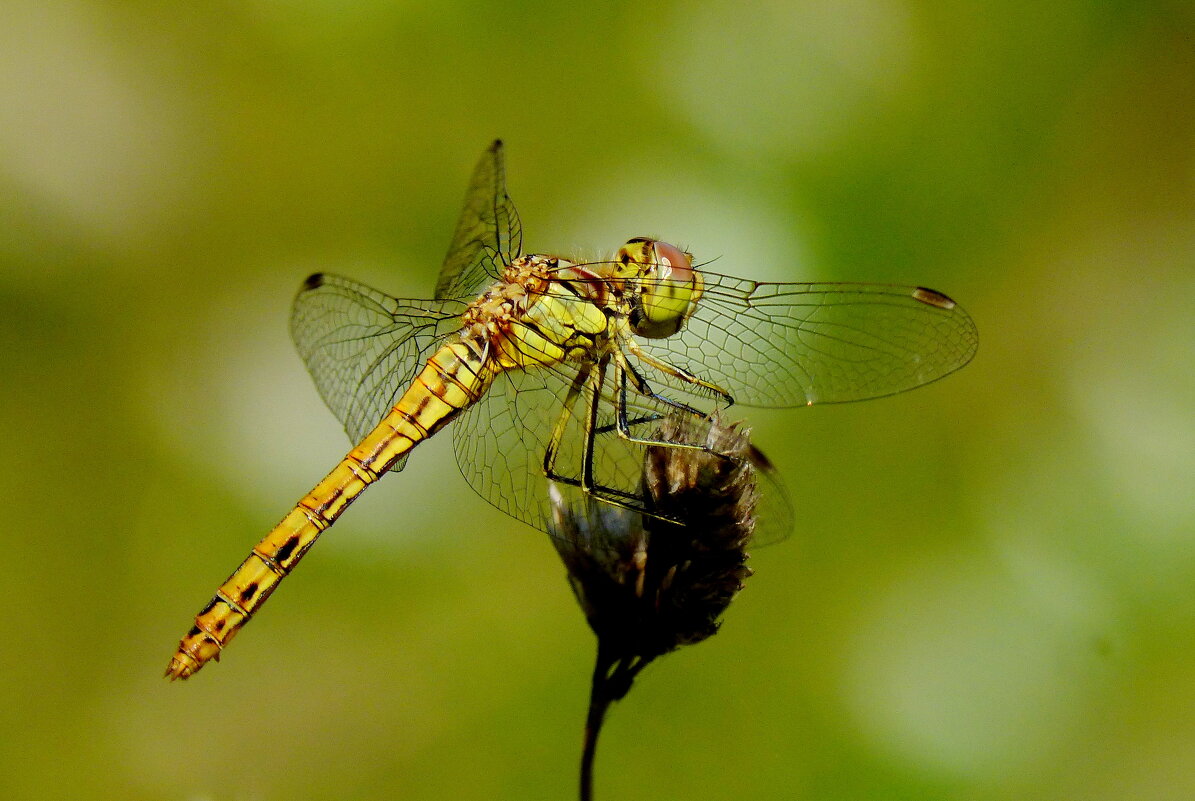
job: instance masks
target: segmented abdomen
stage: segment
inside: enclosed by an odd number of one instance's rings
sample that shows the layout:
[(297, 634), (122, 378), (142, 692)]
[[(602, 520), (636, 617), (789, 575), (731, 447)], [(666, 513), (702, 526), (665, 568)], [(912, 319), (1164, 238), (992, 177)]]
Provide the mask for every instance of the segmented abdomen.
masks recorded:
[(218, 659), (223, 648), (247, 622), (318, 538), (368, 486), (424, 439), (432, 435), (483, 394), (493, 379), (492, 368), (479, 356), (477, 348), (458, 340), (439, 349), (386, 417), (258, 543), (195, 619), (195, 624), (183, 638), (165, 673), (170, 679), (187, 678), (212, 659)]

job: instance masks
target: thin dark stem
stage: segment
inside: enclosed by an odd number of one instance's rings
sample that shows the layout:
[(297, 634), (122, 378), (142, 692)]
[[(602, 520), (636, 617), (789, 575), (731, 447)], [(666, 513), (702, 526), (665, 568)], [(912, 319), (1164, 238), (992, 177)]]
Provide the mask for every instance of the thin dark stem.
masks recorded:
[(599, 642), (598, 652), (592, 679), (590, 700), (586, 720), (580, 770), (580, 801), (593, 801), (593, 770), (598, 738), (608, 709), (614, 699), (609, 692), (609, 671), (616, 660), (610, 659)]
[(615, 701), (620, 700), (628, 693), (635, 678), (652, 659), (626, 655), (620, 652), (611, 653), (610, 649), (599, 636), (597, 655), (592, 679), (590, 700), (586, 720), (580, 772), (580, 801), (593, 801), (593, 772), (598, 738), (610, 705)]

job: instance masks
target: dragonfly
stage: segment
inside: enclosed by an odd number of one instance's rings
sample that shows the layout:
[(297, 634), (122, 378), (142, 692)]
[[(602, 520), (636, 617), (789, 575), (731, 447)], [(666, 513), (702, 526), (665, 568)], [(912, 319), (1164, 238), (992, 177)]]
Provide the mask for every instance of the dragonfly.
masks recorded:
[[(455, 459), (469, 486), (498, 509), (543, 531), (551, 531), (552, 493), (570, 492), (588, 501), (653, 515), (641, 478), (644, 453), (651, 446), (710, 449), (712, 420), (729, 406), (794, 407), (855, 401), (899, 393), (937, 380), (963, 367), (975, 354), (979, 337), (971, 317), (947, 295), (924, 287), (858, 283), (765, 283), (713, 272), (681, 248), (652, 237), (633, 237), (609, 260), (579, 260), (551, 254), (524, 254), (522, 225), (506, 188), (503, 144), (496, 140), (476, 166), (432, 300), (400, 299), (330, 273), (310, 275), (296, 296), (291, 317), (292, 336), (323, 400), (344, 426), (355, 447), (265, 535), (199, 613), (168, 664), (166, 677), (184, 680), (216, 658), (316, 542), (362, 492), (387, 473), (402, 470), (415, 447), (453, 422)], [(687, 418), (686, 437), (661, 439), (661, 420)]]

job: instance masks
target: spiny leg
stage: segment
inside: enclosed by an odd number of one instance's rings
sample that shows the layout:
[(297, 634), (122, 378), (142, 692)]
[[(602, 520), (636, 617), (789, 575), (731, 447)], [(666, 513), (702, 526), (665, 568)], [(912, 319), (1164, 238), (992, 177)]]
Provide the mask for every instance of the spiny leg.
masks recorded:
[(589, 390), (587, 413), (584, 422), (584, 446), (582, 456), (581, 485), (582, 489), (587, 492), (592, 492), (596, 485), (593, 474), (596, 431), (602, 390), (605, 380), (608, 359), (604, 358), (596, 367), (596, 380)]
[[(647, 383), (620, 354), (618, 360), (619, 387), (616, 396), (616, 425), (619, 436), (627, 441), (647, 445), (658, 445), (676, 448), (683, 448), (705, 450), (706, 446), (632, 435), (630, 428), (632, 424), (627, 415), (628, 403), (627, 395), (628, 375), (634, 382), (636, 391), (640, 394), (667, 405), (698, 420), (709, 420), (709, 415), (687, 405), (670, 399), (654, 392)], [(660, 419), (663, 415), (655, 415), (636, 419), (635, 424)]]
[[(596, 438), (599, 433), (608, 433), (612, 430), (610, 426), (596, 427), (607, 362), (603, 361), (599, 367), (599, 376), (592, 388), (589, 399), (590, 405), (585, 434), (586, 444), (583, 462), (583, 490), (608, 503), (662, 519), (669, 519), (644, 508), (644, 499), (639, 495), (597, 483), (592, 477), (593, 459), (596, 449)], [(622, 440), (639, 444), (704, 450), (705, 446), (630, 436), (626, 401), (627, 371), (623, 358), (616, 358), (616, 371), (619, 387), (615, 393), (616, 421), (614, 428)], [(702, 419), (709, 419), (703, 413), (665, 398), (659, 398), (663, 402), (691, 413)], [(636, 419), (637, 423), (660, 419), (663, 415), (650, 415)]]
[(641, 348), (637, 341), (628, 336), (620, 344), (639, 359), (664, 373), (693, 385), (699, 386), (712, 392), (723, 399), (727, 406), (733, 405), (735, 399), (729, 392), (715, 384), (703, 380), (689, 372), (649, 354)]
[[(665, 418), (665, 415), (658, 413), (646, 414), (627, 420), (626, 427), (643, 425), (648, 423), (657, 422)], [(599, 427), (595, 430), (597, 435), (602, 435), (620, 431), (620, 423), (616, 421)]]
[(625, 403), (627, 379), (628, 375), (634, 383), (635, 392), (671, 407), (679, 411), (685, 412), (699, 418), (708, 418), (708, 414), (686, 404), (655, 392), (645, 378), (630, 363), (619, 350), (617, 359), (621, 374), (620, 387), (622, 397)]
[(559, 450), (559, 446), (564, 434), (567, 425), (572, 418), (575, 404), (584, 386), (588, 380), (592, 369), (591, 365), (583, 365), (578, 371), (561, 406), (561, 413), (554, 427), (548, 444), (545, 450), (543, 465), (544, 472), (550, 480), (572, 484), (570, 480), (555, 473), (554, 466)]
[[(616, 430), (616, 426), (597, 426), (602, 398), (602, 389), (607, 373), (608, 357), (597, 364), (582, 369), (574, 380), (563, 403), (563, 409), (554, 428), (544, 459), (544, 469), (548, 479), (557, 483), (574, 487), (607, 503), (635, 511), (643, 511), (642, 499), (636, 494), (599, 484), (594, 476), (597, 434)], [(559, 455), (559, 445), (563, 439), (566, 427), (574, 418), (576, 404), (582, 392), (586, 393), (584, 415), (581, 419), (584, 437), (579, 478), (573, 478), (559, 474), (555, 469), (555, 462)]]

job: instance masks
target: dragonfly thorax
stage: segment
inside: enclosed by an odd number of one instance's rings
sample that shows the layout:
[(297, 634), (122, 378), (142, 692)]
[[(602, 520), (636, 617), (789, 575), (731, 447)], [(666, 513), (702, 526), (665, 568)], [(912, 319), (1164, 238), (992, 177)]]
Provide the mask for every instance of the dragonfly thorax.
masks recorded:
[(462, 318), (463, 327), (470, 337), (485, 342), (494, 366), (498, 371), (550, 365), (590, 356), (608, 340), (608, 317), (591, 296), (592, 277), (574, 275), (574, 263), (552, 256), (532, 255), (514, 259), (504, 272), (502, 279), (471, 303)]
[(461, 317), (464, 327), (479, 325), (492, 326), (508, 323), (524, 314), (545, 291), (552, 270), (556, 269), (559, 259), (537, 256), (525, 256), (514, 260), (506, 269), (501, 280), (494, 283), (472, 302)]

